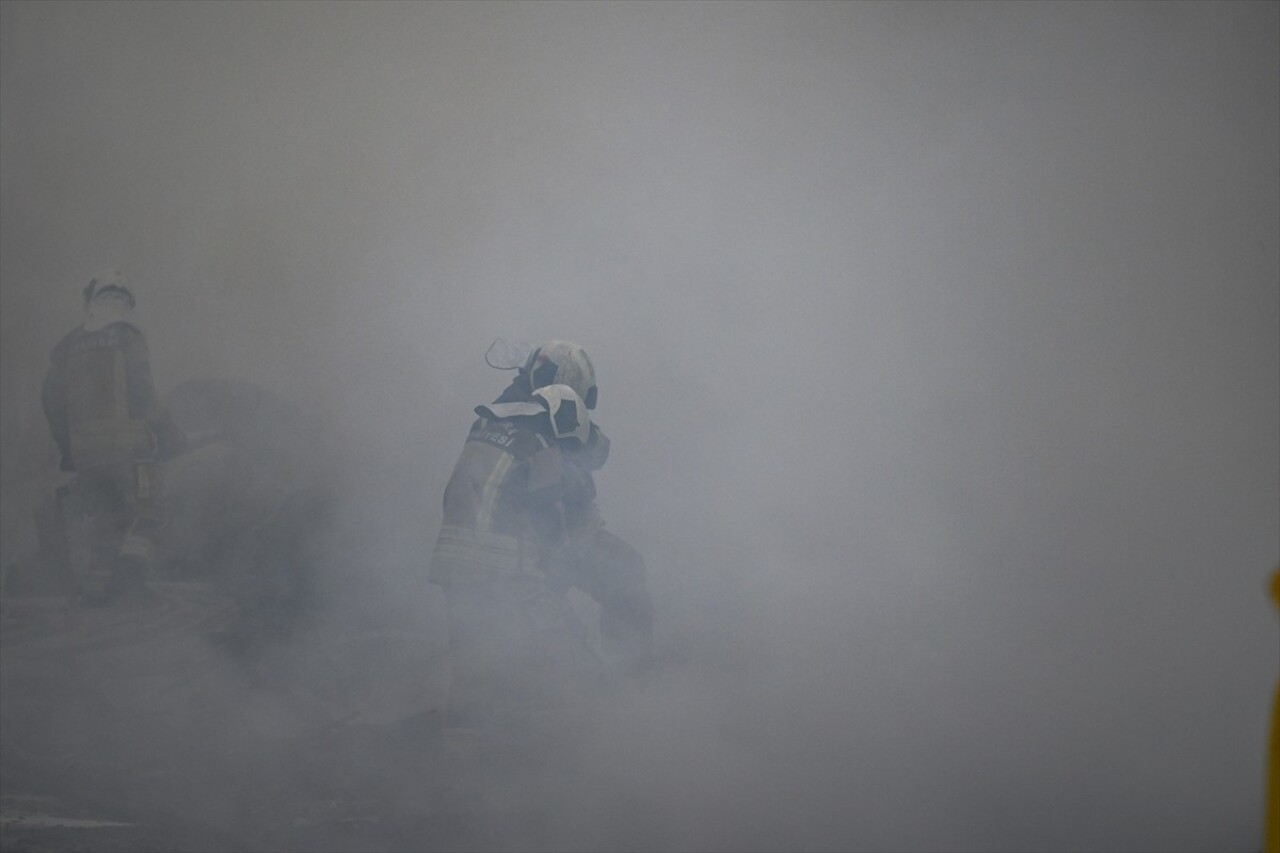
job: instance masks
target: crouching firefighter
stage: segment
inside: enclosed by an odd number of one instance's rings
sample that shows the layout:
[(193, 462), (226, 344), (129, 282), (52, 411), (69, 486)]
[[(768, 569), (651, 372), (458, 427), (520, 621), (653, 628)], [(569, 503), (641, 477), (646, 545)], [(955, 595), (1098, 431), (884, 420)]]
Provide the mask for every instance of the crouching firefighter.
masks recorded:
[[(581, 589), (600, 605), (600, 636), (608, 663), (625, 673), (642, 672), (652, 660), (653, 613), (644, 560), (635, 548), (607, 529), (597, 505), (593, 473), (603, 467), (609, 456), (610, 441), (592, 416), (586, 440), (564, 448), (566, 541), (552, 582)], [(515, 377), (494, 402), (501, 403), (529, 400), (536, 390), (553, 384), (569, 385), (591, 411), (595, 411), (599, 395), (594, 367), (583, 346), (556, 338), (529, 352)]]
[(83, 291), (85, 321), (56, 344), (42, 387), (42, 406), (61, 457), (61, 469), (76, 476), (57, 490), (54, 510), (60, 542), (57, 549), (70, 565), (60, 566), (83, 600), (97, 604), (144, 584), (150, 571), (156, 534), (160, 525), (163, 490), (157, 439), (159, 416), (145, 337), (132, 318), (135, 299), (117, 272), (94, 278)]
[(566, 494), (574, 479), (566, 455), (586, 441), (591, 423), (584, 403), (571, 387), (553, 384), (533, 391), (528, 400), (477, 406), (477, 415), (445, 491), (442, 524), (432, 557), (430, 579), (444, 587), (447, 599), (452, 673), (445, 718), (447, 729), (486, 733), (529, 731), (540, 712), (555, 707), (552, 668), (565, 660), (556, 656), (556, 632), (547, 632), (549, 618), (566, 615), (552, 604), (558, 597), (552, 579), (562, 574), (559, 566), (569, 546)]

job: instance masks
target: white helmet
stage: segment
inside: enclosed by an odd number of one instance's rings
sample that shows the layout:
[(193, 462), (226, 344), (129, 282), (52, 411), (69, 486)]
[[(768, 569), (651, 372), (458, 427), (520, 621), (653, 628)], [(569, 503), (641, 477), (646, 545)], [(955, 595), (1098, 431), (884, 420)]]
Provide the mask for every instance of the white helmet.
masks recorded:
[(528, 377), (531, 391), (553, 384), (567, 385), (574, 390), (587, 409), (595, 409), (598, 396), (594, 369), (584, 349), (575, 343), (562, 340), (553, 340), (530, 352), (522, 370)]
[(590, 428), (589, 414), (583, 402), (573, 388), (564, 384), (551, 384), (533, 390), (533, 402), (540, 404), (549, 412), (553, 433), (557, 439), (574, 439), (581, 445), (585, 445), (588, 439)]
[(119, 271), (109, 270), (94, 277), (82, 291), (83, 303), (86, 308), (99, 296), (107, 297), (113, 296), (127, 302), (129, 308), (133, 308), (135, 304), (134, 296), (128, 288), (123, 277)]

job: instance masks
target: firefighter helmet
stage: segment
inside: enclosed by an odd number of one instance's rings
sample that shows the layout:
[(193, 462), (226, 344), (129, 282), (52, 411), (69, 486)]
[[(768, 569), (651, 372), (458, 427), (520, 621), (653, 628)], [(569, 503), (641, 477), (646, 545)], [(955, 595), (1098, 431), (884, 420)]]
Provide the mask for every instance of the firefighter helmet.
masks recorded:
[(112, 296), (122, 299), (127, 302), (129, 308), (134, 308), (135, 300), (133, 295), (126, 285), (123, 276), (117, 271), (109, 271), (94, 277), (82, 291), (85, 308), (99, 296)]
[(566, 385), (573, 389), (587, 409), (595, 409), (598, 395), (594, 370), (586, 351), (577, 344), (562, 340), (552, 340), (532, 351), (526, 360), (522, 372), (527, 376), (531, 391), (553, 384)]

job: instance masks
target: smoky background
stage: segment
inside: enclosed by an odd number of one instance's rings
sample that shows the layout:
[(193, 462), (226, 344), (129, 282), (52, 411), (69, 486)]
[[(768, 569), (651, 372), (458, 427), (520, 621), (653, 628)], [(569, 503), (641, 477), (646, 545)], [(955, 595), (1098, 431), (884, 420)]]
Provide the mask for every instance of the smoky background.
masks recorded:
[[(34, 549), (30, 510), (57, 466), (38, 405), (50, 347), (80, 319), (80, 288), (101, 268), (119, 267), (133, 285), (159, 391), (203, 376), (251, 380), (299, 402), (324, 436), (314, 469), (341, 492), (343, 513), (381, 535), (378, 565), (341, 575), (353, 594), (437, 626), (444, 610), (423, 577), (443, 490), (476, 404), (493, 399), (507, 378), (482, 362), (491, 340), (575, 339), (592, 355), (602, 392), (596, 415), (614, 447), (597, 483), (607, 525), (645, 553), (658, 612), (659, 677), (621, 698), (582, 738), (576, 785), (561, 804), (564, 843), (598, 847), (922, 849), (1256, 849), (1261, 830), (1265, 713), (1277, 669), (1275, 625), (1264, 584), (1280, 553), (1280, 8), (1277, 4), (729, 3), (8, 3), (0, 4), (0, 490), (0, 562)], [(337, 588), (328, 616), (347, 617)]]

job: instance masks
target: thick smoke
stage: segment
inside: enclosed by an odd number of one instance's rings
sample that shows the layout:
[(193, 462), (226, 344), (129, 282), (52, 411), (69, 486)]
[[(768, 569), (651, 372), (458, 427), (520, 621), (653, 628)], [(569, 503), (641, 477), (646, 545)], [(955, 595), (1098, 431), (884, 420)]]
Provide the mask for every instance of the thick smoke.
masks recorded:
[[(1280, 553), (1280, 22), (1277, 4), (25, 3), (0, 4), (0, 474), (3, 565), (35, 551), (30, 509), (52, 484), (57, 463), (39, 411), (39, 383), (51, 345), (78, 320), (80, 288), (99, 270), (118, 266), (133, 284), (160, 391), (204, 377), (251, 382), (296, 403), (313, 427), (310, 473), (336, 494), (319, 615), (266, 665), (363, 720), (386, 721), (440, 702), (443, 605), (424, 577), (442, 492), (477, 403), (493, 399), (507, 378), (482, 362), (493, 338), (578, 340), (595, 361), (612, 458), (597, 480), (607, 525), (646, 554), (657, 608), (659, 671), (646, 682), (610, 696), (559, 761), (565, 781), (539, 793), (558, 845), (678, 849), (1256, 849), (1260, 835), (1266, 704), (1276, 676), (1276, 628), (1264, 584)], [(204, 661), (209, 711), (178, 726), (216, 728), (225, 759), (257, 732), (322, 733), (331, 722), (264, 701), (223, 661)], [(213, 769), (182, 788), (231, 847), (245, 821)], [(324, 642), (334, 629), (373, 639), (379, 626), (421, 643), (388, 647), (358, 679)], [(360, 749), (346, 749), (316, 772), (416, 779), (362, 766)]]

